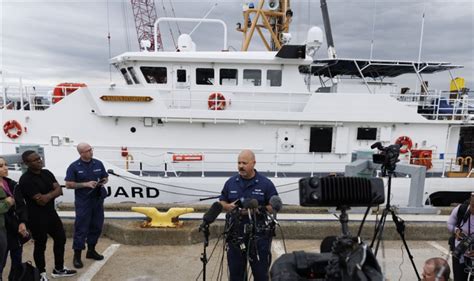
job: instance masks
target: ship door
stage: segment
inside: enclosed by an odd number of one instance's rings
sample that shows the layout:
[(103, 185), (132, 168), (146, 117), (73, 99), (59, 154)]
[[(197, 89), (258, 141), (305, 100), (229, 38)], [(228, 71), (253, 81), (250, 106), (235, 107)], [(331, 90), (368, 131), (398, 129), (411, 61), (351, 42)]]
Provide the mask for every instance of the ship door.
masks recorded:
[(276, 135), (277, 142), (276, 149), (277, 155), (278, 165), (290, 165), (294, 164), (295, 160), (295, 129), (289, 128), (278, 128)]
[(189, 108), (191, 105), (190, 81), (190, 66), (174, 65), (173, 68), (173, 88), (171, 105), (176, 108)]

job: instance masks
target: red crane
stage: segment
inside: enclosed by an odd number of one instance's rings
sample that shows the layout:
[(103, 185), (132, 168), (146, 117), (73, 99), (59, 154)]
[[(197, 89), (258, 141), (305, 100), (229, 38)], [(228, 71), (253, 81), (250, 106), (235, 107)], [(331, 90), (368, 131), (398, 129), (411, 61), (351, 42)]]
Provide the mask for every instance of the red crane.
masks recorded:
[[(145, 48), (150, 51), (153, 51), (155, 47), (153, 28), (156, 21), (158, 17), (156, 12), (154, 0), (131, 0), (132, 9), (134, 17), (135, 25), (137, 33), (137, 36), (140, 48), (144, 47), (141, 45), (143, 40), (147, 40), (151, 42), (151, 46)], [(158, 27), (157, 30), (157, 50), (163, 50), (161, 35)]]

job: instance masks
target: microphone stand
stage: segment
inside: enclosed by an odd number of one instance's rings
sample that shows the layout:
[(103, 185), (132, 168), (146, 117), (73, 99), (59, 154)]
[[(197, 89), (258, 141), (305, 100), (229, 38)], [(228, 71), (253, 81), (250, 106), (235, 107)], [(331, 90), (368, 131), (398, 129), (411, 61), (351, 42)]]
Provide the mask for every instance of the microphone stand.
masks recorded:
[(203, 249), (200, 260), (202, 261), (203, 267), (203, 271), (202, 269), (203, 275), (203, 281), (207, 280), (206, 279), (206, 269), (208, 261), (207, 254), (206, 250), (209, 244), (209, 239), (210, 233), (209, 228), (209, 224), (205, 223), (204, 225), (200, 227), (199, 231), (202, 231), (204, 236)]

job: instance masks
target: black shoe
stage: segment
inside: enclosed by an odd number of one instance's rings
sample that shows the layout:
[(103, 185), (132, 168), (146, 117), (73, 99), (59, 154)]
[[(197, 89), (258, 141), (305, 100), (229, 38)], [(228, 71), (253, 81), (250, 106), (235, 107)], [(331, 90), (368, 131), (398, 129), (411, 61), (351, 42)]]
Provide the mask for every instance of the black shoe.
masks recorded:
[(81, 251), (79, 250), (75, 250), (74, 253), (73, 262), (73, 266), (76, 268), (82, 268), (83, 266), (83, 264), (81, 260)]
[(51, 276), (54, 278), (67, 277), (76, 275), (77, 271), (75, 270), (71, 270), (65, 267), (64, 266), (62, 270), (53, 269)]
[(94, 250), (96, 249), (91, 249), (87, 251), (86, 257), (87, 259), (102, 260), (104, 259), (104, 256), (99, 254), (99, 253)]

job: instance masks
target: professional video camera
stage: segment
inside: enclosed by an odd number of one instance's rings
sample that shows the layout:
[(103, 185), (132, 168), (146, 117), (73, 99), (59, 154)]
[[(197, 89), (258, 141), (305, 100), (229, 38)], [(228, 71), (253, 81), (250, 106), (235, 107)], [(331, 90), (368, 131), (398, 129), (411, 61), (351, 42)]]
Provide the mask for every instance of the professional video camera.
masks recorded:
[(474, 246), (474, 234), (469, 235), (462, 233), (461, 234), (461, 240), (457, 247), (455, 247), (452, 254), (454, 258), (460, 259), (468, 249), (470, 249), (473, 244)]
[(386, 147), (382, 146), (381, 142), (377, 142), (371, 145), (371, 149), (377, 148), (381, 152), (378, 154), (373, 154), (373, 162), (378, 164), (382, 164), (382, 176), (386, 176), (387, 172), (392, 175), (396, 167), (396, 163), (399, 162), (398, 158), (400, 153), (400, 145), (396, 144), (390, 145)]
[(341, 212), (339, 219), (342, 229), (342, 233), (333, 244), (331, 253), (306, 253), (301, 251), (283, 255), (273, 264), (271, 271), (272, 281), (326, 280), (333, 281), (342, 281), (351, 280), (360, 281), (365, 280), (382, 281), (383, 277), (380, 267), (370, 248), (357, 237), (352, 237), (348, 230), (348, 216), (346, 212), (352, 206), (373, 206), (383, 203), (385, 199), (384, 194), (383, 181), (379, 179), (373, 179), (350, 177), (310, 177), (299, 180), (300, 206), (336, 206)]

